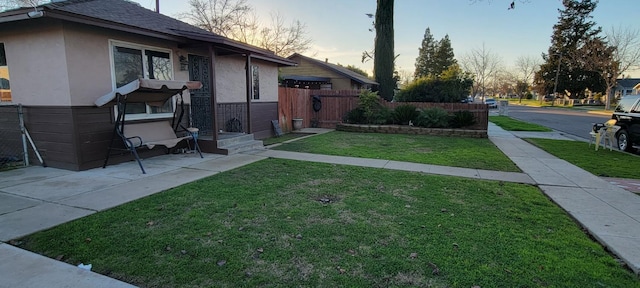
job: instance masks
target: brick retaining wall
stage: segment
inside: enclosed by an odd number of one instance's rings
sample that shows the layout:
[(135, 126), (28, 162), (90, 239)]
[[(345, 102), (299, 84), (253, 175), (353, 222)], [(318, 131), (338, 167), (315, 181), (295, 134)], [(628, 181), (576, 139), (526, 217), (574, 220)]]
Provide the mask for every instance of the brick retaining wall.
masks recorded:
[(413, 127), (405, 125), (369, 125), (347, 124), (341, 123), (343, 124), (337, 124), (336, 130), (350, 132), (373, 133), (400, 134), (428, 135), (441, 136), (463, 137), (478, 138), (488, 138), (487, 130), (474, 130), (462, 129), (440, 128), (433, 128)]

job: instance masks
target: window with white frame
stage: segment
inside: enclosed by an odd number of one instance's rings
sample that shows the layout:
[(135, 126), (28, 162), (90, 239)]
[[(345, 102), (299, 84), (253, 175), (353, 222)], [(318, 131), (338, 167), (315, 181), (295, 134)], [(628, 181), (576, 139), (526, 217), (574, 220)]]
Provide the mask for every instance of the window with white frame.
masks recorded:
[[(159, 48), (112, 41), (111, 44), (111, 50), (114, 84), (115, 88), (121, 87), (139, 78), (165, 80), (173, 80), (173, 69), (170, 50)], [(153, 118), (166, 117), (171, 116), (174, 110), (174, 102), (171, 98), (162, 107), (152, 106), (141, 103), (128, 103), (126, 109), (127, 118), (132, 119)]]

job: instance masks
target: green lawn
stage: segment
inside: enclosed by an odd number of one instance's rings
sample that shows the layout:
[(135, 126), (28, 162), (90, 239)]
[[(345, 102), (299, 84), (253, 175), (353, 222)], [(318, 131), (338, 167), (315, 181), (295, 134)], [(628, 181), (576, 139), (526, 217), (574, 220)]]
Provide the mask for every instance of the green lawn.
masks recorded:
[(554, 130), (543, 126), (514, 119), (507, 116), (489, 116), (489, 121), (499, 126), (505, 130), (510, 131), (524, 131), (545, 132), (550, 132)]
[(640, 156), (630, 154), (617, 151), (611, 151), (602, 147), (596, 152), (593, 145), (589, 146), (586, 142), (563, 140), (539, 139), (524, 139), (555, 156), (571, 163), (597, 176), (636, 179), (640, 179)]
[(143, 287), (509, 287), (640, 287), (637, 276), (622, 267), (599, 245), (592, 240), (559, 208), (548, 200), (535, 186), (368, 168), (273, 159), (268, 159), (163, 192), (20, 239), (21, 247), (76, 265), (81, 262), (93, 264), (93, 271)]
[(428, 164), (480, 169), (517, 172), (521, 171), (488, 139), (429, 136), (421, 135), (359, 133), (336, 131), (284, 144), (272, 149), (300, 152), (315, 153), (320, 154), (392, 160)]

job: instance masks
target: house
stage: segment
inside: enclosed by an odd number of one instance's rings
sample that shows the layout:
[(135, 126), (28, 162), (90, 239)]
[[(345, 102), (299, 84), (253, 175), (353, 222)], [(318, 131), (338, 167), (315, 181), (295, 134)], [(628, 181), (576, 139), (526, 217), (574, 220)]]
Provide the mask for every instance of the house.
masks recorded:
[[(131, 122), (157, 121), (170, 119), (178, 112), (184, 113), (187, 124), (200, 130), (199, 144), (204, 152), (227, 154), (218, 141), (226, 131), (250, 133), (259, 139), (272, 135), (271, 120), (278, 119), (278, 67), (296, 65), (293, 61), (276, 55), (272, 52), (231, 40), (145, 8), (133, 2), (122, 0), (68, 0), (57, 1), (39, 6), (0, 12), (0, 67), (8, 80), (10, 75), (10, 86), (2, 79), (2, 104), (21, 104), (24, 110), (25, 124), (41, 154), (49, 166), (71, 170), (84, 170), (101, 166), (113, 135), (116, 110), (115, 105), (95, 106), (94, 101), (100, 97), (139, 78), (181, 81), (200, 81), (202, 88), (184, 93), (184, 110), (177, 111), (176, 97), (159, 107), (138, 103), (127, 107), (127, 119)], [(131, 155), (124, 154), (112, 159), (111, 163), (131, 160)], [(160, 148), (145, 152), (148, 156), (167, 152)]]
[(280, 75), (282, 86), (286, 87), (310, 89), (335, 90), (350, 90), (371, 89), (378, 85), (378, 83), (364, 76), (339, 65), (329, 63), (327, 59), (323, 61), (318, 60), (296, 53), (286, 58), (297, 63), (296, 67), (284, 67), (280, 69)]
[(617, 79), (617, 84), (613, 92), (615, 96), (615, 98), (620, 98), (626, 96), (624, 95), (638, 94), (640, 91), (640, 78), (625, 78), (621, 79)]

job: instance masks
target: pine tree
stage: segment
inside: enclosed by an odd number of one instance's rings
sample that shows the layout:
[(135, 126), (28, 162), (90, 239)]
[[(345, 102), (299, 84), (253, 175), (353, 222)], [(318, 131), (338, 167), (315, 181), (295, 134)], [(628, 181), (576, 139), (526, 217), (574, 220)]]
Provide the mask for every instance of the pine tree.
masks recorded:
[(374, 69), (375, 79), (379, 84), (379, 94), (384, 100), (391, 101), (393, 98), (396, 85), (396, 80), (394, 77), (394, 35), (393, 20), (394, 0), (377, 0), (377, 6), (375, 18), (375, 31), (376, 29), (375, 46)]
[(457, 63), (454, 58), (454, 54), (449, 37), (447, 35), (439, 41), (435, 41), (431, 33), (430, 28), (426, 28), (424, 37), (422, 43), (422, 45), (419, 49), (419, 55), (416, 59), (414, 77), (419, 78), (429, 76), (437, 78), (452, 65)]
[(545, 62), (535, 76), (536, 89), (542, 93), (547, 94), (559, 91), (568, 91), (572, 98), (579, 98), (587, 88), (597, 92), (603, 88), (600, 77), (584, 65), (584, 61), (579, 61), (580, 53), (586, 43), (593, 43), (596, 39), (603, 40), (598, 35), (601, 31), (601, 27), (595, 27), (595, 22), (591, 21), (591, 14), (597, 6), (597, 0), (563, 0), (564, 10), (559, 10), (560, 14), (558, 23), (553, 26), (552, 42), (547, 54), (543, 56)]
[(432, 70), (431, 68), (433, 74), (439, 77), (444, 71), (448, 70), (451, 65), (458, 64), (454, 57), (453, 49), (451, 46), (451, 42), (447, 34), (445, 37), (439, 41), (438, 41), (433, 59)]
[(432, 68), (433, 66), (433, 60), (436, 50), (436, 46), (437, 44), (434, 39), (429, 27), (427, 27), (423, 38), (421, 47), (419, 49), (419, 54), (416, 60), (415, 67), (414, 78), (416, 79), (433, 74)]

